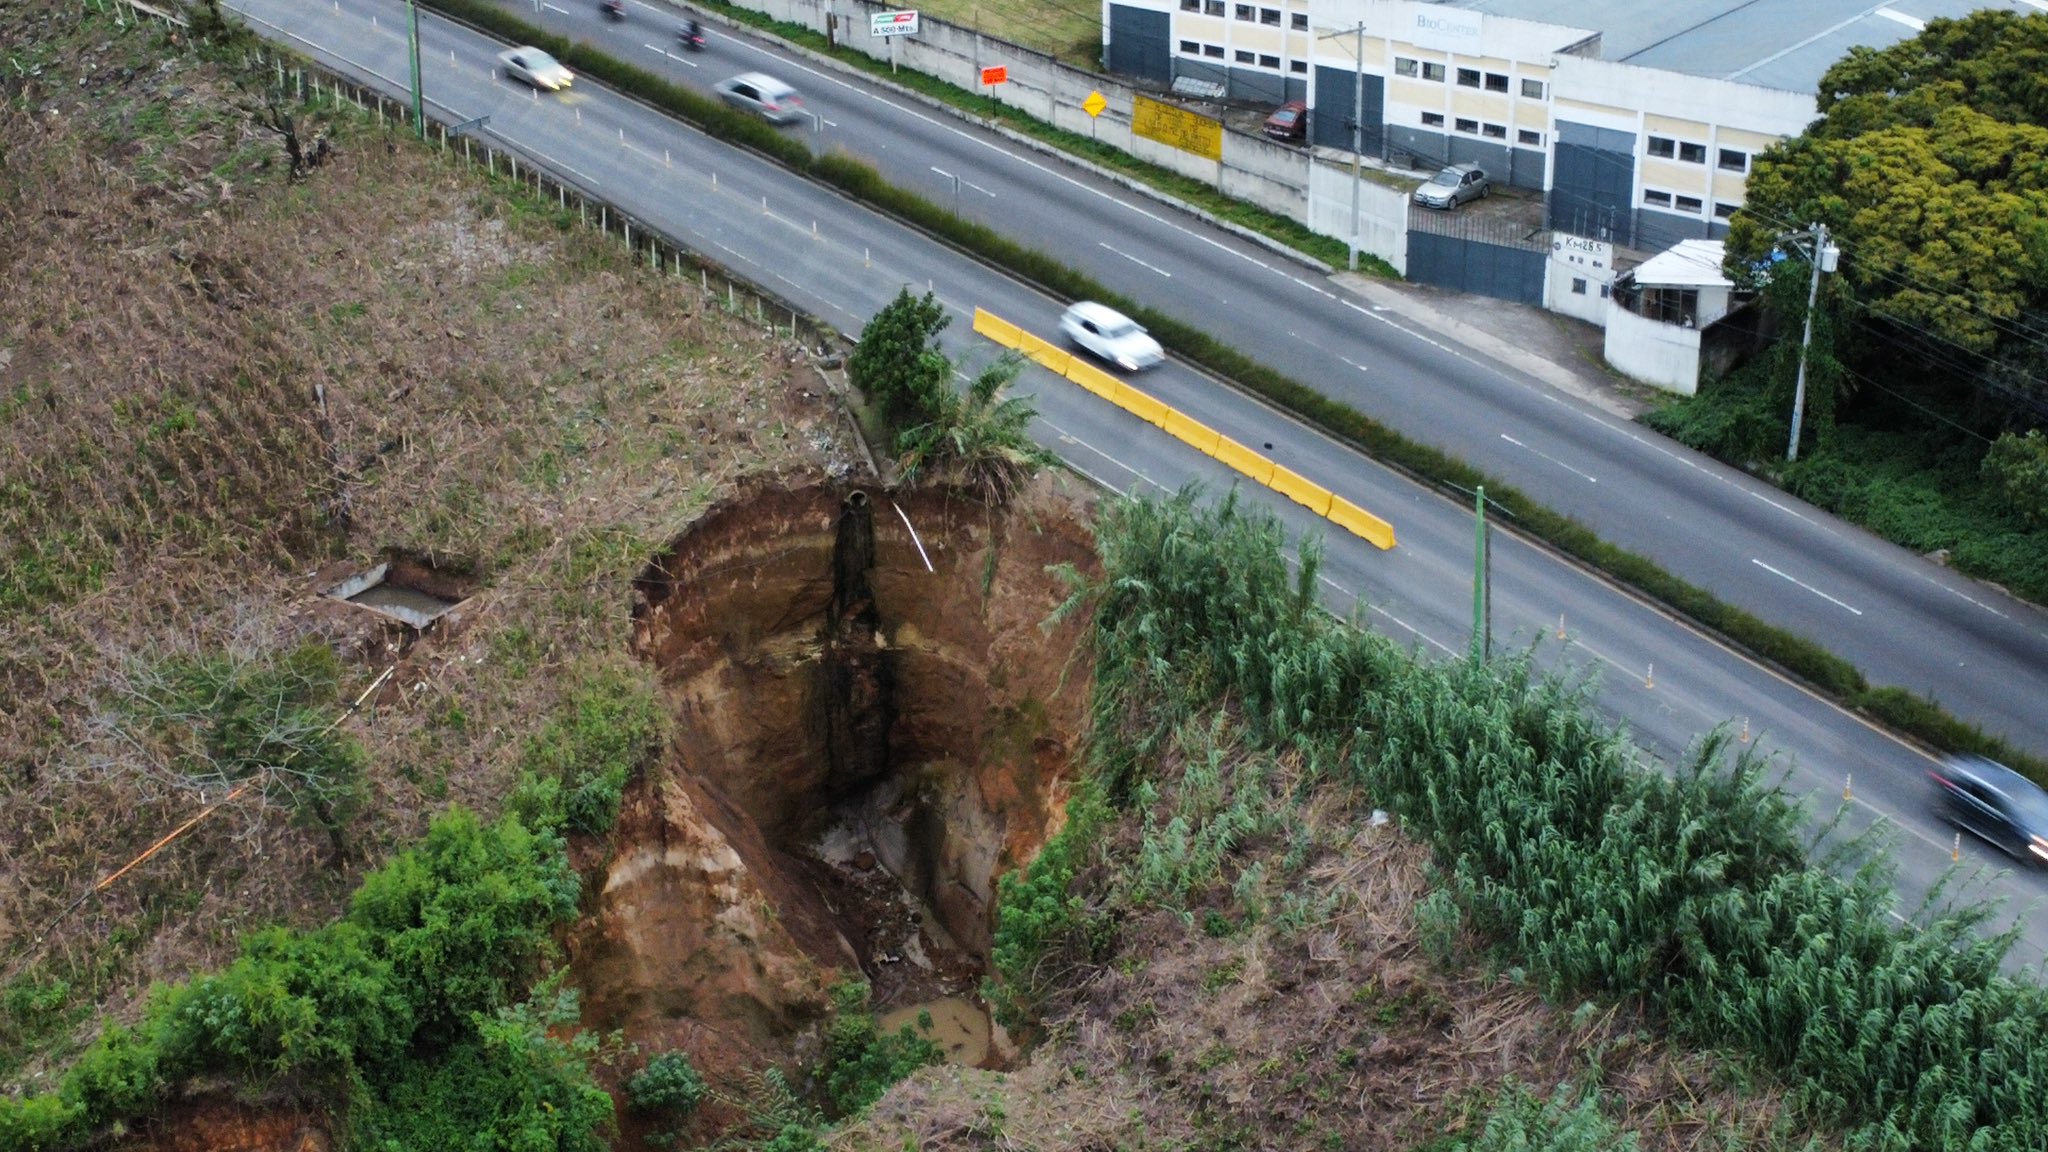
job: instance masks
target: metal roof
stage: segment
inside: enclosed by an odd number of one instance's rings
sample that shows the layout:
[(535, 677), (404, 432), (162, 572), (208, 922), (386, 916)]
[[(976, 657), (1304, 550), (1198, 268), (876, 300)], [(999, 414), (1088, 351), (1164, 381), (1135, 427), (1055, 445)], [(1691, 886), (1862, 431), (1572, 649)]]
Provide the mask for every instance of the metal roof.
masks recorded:
[(2048, 0), (1690, 0), (1685, 3), (1645, 3), (1641, 0), (1433, 0), (1446, 6), (1497, 16), (1594, 29), (1600, 32), (1599, 59), (1792, 91), (1816, 92), (1823, 73), (1855, 46), (1885, 47), (1913, 36), (1934, 18), (1959, 18), (1981, 9), (1998, 8), (2022, 14), (2048, 12)]
[(1635, 268), (1632, 273), (1635, 283), (1648, 287), (1733, 287), (1721, 270), (1725, 250), (1723, 241), (1690, 239), (1681, 241), (1674, 247), (1656, 255)]

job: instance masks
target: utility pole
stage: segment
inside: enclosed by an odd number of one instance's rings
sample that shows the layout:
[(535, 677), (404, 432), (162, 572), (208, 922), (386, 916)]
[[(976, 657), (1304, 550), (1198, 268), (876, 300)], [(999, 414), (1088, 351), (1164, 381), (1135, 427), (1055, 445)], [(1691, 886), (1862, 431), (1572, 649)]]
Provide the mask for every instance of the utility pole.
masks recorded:
[(1365, 23), (1361, 20), (1354, 28), (1324, 34), (1319, 40), (1348, 34), (1355, 35), (1355, 74), (1354, 101), (1351, 118), (1351, 145), (1354, 156), (1351, 206), (1352, 226), (1349, 244), (1348, 269), (1355, 272), (1358, 265), (1361, 215), (1363, 87), (1363, 42)]
[(426, 138), (426, 128), (423, 113), (423, 99), (421, 75), (419, 26), (416, 0), (408, 0), (409, 48), (411, 76), (411, 92), (412, 114), (418, 136), (423, 142)]
[(1838, 265), (1839, 249), (1829, 243), (1827, 226), (1823, 223), (1813, 223), (1807, 233), (1794, 234), (1783, 239), (1810, 239), (1812, 244), (1810, 285), (1796, 379), (1787, 456), (1787, 463), (1797, 462), (1803, 421), (1808, 351), (1811, 340), (1818, 287), (1823, 272), (1833, 272)]

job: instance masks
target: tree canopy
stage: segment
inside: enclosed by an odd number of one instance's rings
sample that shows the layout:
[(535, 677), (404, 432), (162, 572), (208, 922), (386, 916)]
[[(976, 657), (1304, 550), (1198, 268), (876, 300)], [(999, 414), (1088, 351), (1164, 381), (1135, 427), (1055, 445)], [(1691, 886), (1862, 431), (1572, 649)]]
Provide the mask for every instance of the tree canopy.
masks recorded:
[(1730, 260), (1745, 264), (1767, 257), (1781, 233), (1818, 221), (1828, 224), (1842, 242), (1842, 274), (1855, 300), (1879, 320), (1919, 330), (1962, 356), (1982, 356), (1984, 375), (2042, 399), (2040, 346), (2048, 339), (2048, 15), (1991, 10), (1957, 20), (1932, 20), (1920, 35), (1883, 49), (1857, 47), (1821, 79), (1818, 120), (1805, 133), (1760, 155), (1729, 237)]

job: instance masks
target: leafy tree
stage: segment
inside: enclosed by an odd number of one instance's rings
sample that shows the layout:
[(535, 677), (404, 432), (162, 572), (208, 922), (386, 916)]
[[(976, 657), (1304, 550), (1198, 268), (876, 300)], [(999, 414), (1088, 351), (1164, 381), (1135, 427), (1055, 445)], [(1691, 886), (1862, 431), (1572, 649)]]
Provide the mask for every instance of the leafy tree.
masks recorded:
[(867, 323), (847, 364), (850, 381), (881, 407), (883, 416), (893, 429), (906, 429), (932, 421), (951, 392), (951, 363), (937, 347), (937, 336), (951, 321), (931, 292), (918, 299), (905, 289)]
[(1882, 49), (1858, 47), (1820, 81), (1819, 120), (1803, 134), (1760, 155), (1729, 237), (1730, 266), (1740, 271), (1767, 257), (1781, 233), (1817, 221), (1827, 223), (1843, 243), (1843, 276), (1873, 323), (1906, 328), (1908, 338), (1934, 338), (1947, 358), (2001, 358), (2038, 344), (2048, 332), (2025, 321), (2048, 301), (2048, 98), (2038, 80), (2048, 53), (2048, 16), (1987, 9), (1960, 20), (1934, 20), (1916, 37)]
[(632, 1106), (639, 1111), (687, 1116), (697, 1108), (707, 1094), (707, 1086), (684, 1052), (668, 1051), (654, 1056), (640, 1072), (635, 1074), (626, 1084), (626, 1094)]
[(879, 405), (894, 437), (893, 446), (906, 481), (943, 473), (997, 501), (1028, 473), (1056, 459), (1029, 439), (1027, 429), (1037, 410), (1026, 399), (1001, 395), (1021, 370), (1022, 360), (1008, 354), (980, 373), (962, 396), (952, 387), (953, 364), (936, 345), (937, 337), (950, 320), (932, 294), (916, 299), (905, 290), (868, 323), (848, 364), (851, 380)]

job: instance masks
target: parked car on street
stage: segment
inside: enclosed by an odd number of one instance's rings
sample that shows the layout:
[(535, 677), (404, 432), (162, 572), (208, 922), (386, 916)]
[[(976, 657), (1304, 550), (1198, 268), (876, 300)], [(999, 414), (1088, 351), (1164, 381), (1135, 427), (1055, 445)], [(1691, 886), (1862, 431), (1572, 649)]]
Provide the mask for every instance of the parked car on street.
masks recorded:
[(1413, 197), (1415, 203), (1434, 208), (1449, 209), (1469, 201), (1490, 195), (1490, 182), (1485, 171), (1476, 164), (1465, 163), (1451, 165), (1443, 169), (1416, 190)]
[(574, 76), (547, 52), (530, 46), (511, 49), (499, 54), (500, 71), (505, 77), (519, 80), (538, 89), (556, 91), (570, 87)]
[(2048, 866), (2048, 792), (2008, 767), (1980, 756), (1951, 756), (1929, 775), (1935, 784), (1942, 817), (1949, 823), (1980, 838), (2019, 861)]
[(1105, 305), (1084, 301), (1073, 305), (1061, 316), (1060, 327), (1069, 340), (1091, 354), (1123, 370), (1133, 372), (1163, 362), (1164, 354), (1160, 344), (1135, 322)]
[(724, 101), (735, 108), (755, 113), (775, 124), (785, 124), (796, 120), (804, 114), (803, 101), (799, 94), (787, 84), (763, 73), (749, 72), (718, 82), (713, 88)]
[(1262, 130), (1268, 137), (1285, 142), (1298, 143), (1305, 141), (1308, 116), (1305, 101), (1296, 100), (1283, 103), (1263, 122)]

